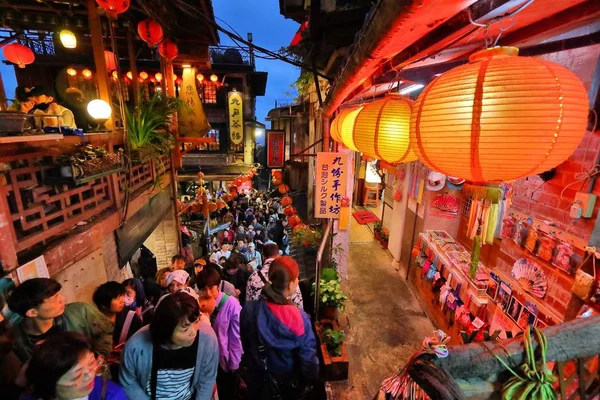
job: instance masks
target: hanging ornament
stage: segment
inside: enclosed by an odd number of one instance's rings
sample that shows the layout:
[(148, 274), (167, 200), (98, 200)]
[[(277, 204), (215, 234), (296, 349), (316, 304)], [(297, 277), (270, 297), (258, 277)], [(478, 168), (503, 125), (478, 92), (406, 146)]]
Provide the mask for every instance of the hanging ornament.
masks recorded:
[(203, 74), (199, 73), (198, 75), (197, 73), (196, 79), (200, 82), (201, 82), (205, 79), (204, 78)]
[(286, 216), (290, 216), (295, 215), (297, 211), (296, 211), (295, 207), (291, 206), (286, 206), (283, 211)]
[(353, 132), (353, 143), (359, 151), (366, 154), (389, 163), (401, 163), (415, 161), (418, 157), (410, 150), (410, 119), (413, 102), (399, 94), (393, 92), (382, 99), (365, 105), (355, 118)]
[(5, 58), (9, 61), (15, 64), (20, 68), (25, 68), (25, 66), (32, 63), (35, 59), (35, 55), (31, 49), (18, 43), (12, 43), (3, 47), (3, 53)]
[(289, 191), (289, 186), (285, 185), (286, 184), (282, 184), (278, 186), (278, 190), (280, 194), (287, 194)]
[(215, 83), (218, 81), (218, 76), (214, 74), (213, 73), (210, 77), (210, 80)]
[(170, 40), (168, 39), (164, 39), (159, 43), (158, 47), (158, 51), (160, 55), (168, 61), (170, 61), (177, 57), (178, 53), (178, 50), (177, 45)]
[(82, 76), (87, 80), (90, 80), (92, 76), (92, 71), (88, 69), (84, 69), (82, 72)]
[(290, 206), (293, 202), (292, 198), (290, 196), (286, 196), (281, 199), (281, 205), (284, 207)]
[(130, 0), (96, 0), (97, 3), (105, 10), (107, 15), (111, 18), (116, 19), (118, 15), (128, 10), (130, 4)]
[(151, 48), (155, 48), (156, 44), (162, 41), (163, 37), (163, 30), (160, 24), (155, 21), (150, 19), (145, 20), (138, 23), (137, 31), (140, 37)]
[(577, 76), (563, 66), (538, 58), (518, 57), (518, 49), (513, 47), (495, 47), (472, 54), (468, 64), (451, 70), (438, 77), (422, 92), (414, 106), (411, 118), (411, 147), (423, 163), (434, 170), (474, 182), (507, 181), (538, 174), (554, 167), (566, 160), (579, 145), (586, 131), (589, 104), (585, 88)]
[(116, 58), (114, 53), (110, 51), (106, 50), (104, 51), (105, 65), (108, 72), (116, 70)]
[(147, 73), (143, 71), (139, 73), (139, 77), (143, 80), (146, 80), (148, 77), (148, 73)]

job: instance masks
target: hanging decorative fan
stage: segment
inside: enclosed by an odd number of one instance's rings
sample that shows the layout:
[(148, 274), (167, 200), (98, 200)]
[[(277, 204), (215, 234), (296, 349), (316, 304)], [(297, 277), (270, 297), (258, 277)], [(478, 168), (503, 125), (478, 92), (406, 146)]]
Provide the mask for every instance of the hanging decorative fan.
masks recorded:
[(432, 206), (444, 212), (455, 214), (457, 214), (459, 209), (457, 200), (455, 196), (448, 194), (440, 194), (435, 197), (432, 203)]
[(514, 263), (512, 270), (512, 275), (525, 291), (539, 298), (544, 298), (547, 288), (547, 281), (545, 273), (539, 265), (529, 259), (521, 258)]

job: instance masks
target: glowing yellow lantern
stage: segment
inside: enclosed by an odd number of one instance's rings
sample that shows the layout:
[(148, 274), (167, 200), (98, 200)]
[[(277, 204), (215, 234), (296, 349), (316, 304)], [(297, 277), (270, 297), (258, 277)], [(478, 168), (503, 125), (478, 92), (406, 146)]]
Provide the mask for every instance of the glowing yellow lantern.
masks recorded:
[(156, 81), (160, 83), (161, 82), (163, 77), (161, 73), (159, 72), (155, 74), (155, 77)]
[(76, 48), (77, 44), (77, 40), (75, 35), (70, 30), (64, 29), (59, 33), (59, 37), (62, 44), (65, 48), (72, 49)]
[(588, 114), (588, 99), (585, 88), (577, 76), (563, 66), (539, 58), (518, 57), (518, 49), (513, 47), (496, 47), (478, 52), (471, 56), (468, 64), (453, 69), (435, 79), (421, 94), (414, 106), (411, 118), (411, 146), (421, 161), (431, 168), (450, 176), (455, 176), (475, 182), (506, 181), (537, 174), (549, 170), (566, 160), (578, 146), (585, 134)]
[(88, 69), (84, 69), (82, 72), (82, 74), (84, 78), (90, 80), (92, 76), (92, 72)]
[(141, 80), (146, 80), (148, 78), (148, 74), (146, 72), (142, 71), (141, 73), (140, 71), (139, 77), (143, 79)]
[(363, 153), (389, 163), (401, 163), (415, 161), (418, 157), (410, 150), (410, 119), (413, 102), (397, 93), (391, 93), (384, 98), (365, 105), (362, 110), (356, 117), (353, 130), (353, 142), (357, 149)]
[(350, 112), (356, 109), (356, 107), (349, 107), (351, 108), (346, 108), (340, 111), (339, 113), (331, 123), (330, 128), (330, 135), (332, 139), (338, 142), (342, 142), (340, 134), (342, 124), (345, 119)]
[(128, 71), (126, 74), (127, 78), (131, 80), (133, 79), (133, 76), (131, 71)]
[(118, 75), (117, 71), (113, 71), (112, 74), (111, 73), (113, 79), (116, 80), (118, 79)]
[(68, 68), (66, 71), (69, 76), (75, 76), (77, 75), (77, 71), (73, 68)]
[(204, 78), (203, 74), (199, 73), (196, 77), (199, 82), (201, 82), (205, 79)]
[(346, 114), (341, 122), (341, 129), (338, 130), (336, 134), (341, 138), (341, 142), (347, 147), (354, 151), (358, 151), (355, 145), (353, 137), (353, 132), (356, 118), (358, 114), (362, 111), (363, 107), (361, 107), (356, 109), (352, 110)]
[(216, 83), (218, 80), (218, 76), (214, 74), (213, 73), (210, 77), (210, 79), (211, 81)]

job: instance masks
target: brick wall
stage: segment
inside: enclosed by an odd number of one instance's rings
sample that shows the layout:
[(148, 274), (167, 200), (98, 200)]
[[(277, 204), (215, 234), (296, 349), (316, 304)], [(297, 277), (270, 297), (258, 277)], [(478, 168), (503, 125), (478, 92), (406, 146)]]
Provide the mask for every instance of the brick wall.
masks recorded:
[[(588, 132), (579, 147), (568, 160), (556, 168), (556, 177), (545, 183), (537, 176), (514, 181), (514, 188), (512, 208), (541, 221), (551, 221), (558, 228), (588, 241), (600, 208), (600, 202), (596, 204), (593, 218), (573, 220), (569, 219), (569, 210), (577, 191), (587, 191), (589, 181), (582, 186), (583, 181), (573, 184), (582, 170), (592, 168), (600, 146), (600, 129), (594, 133)], [(548, 279), (548, 289), (545, 299), (549, 307), (568, 320), (581, 305), (581, 301), (571, 294), (573, 277), (536, 258), (535, 262), (542, 266)], [(600, 52), (600, 45), (559, 52), (543, 56), (542, 58), (564, 65), (577, 74), (589, 91)], [(528, 252), (522, 249), (509, 240), (502, 240), (495, 266), (509, 273), (515, 260), (528, 256)], [(600, 196), (600, 183), (595, 186), (593, 193)]]
[(173, 255), (179, 252), (178, 235), (176, 224), (174, 217), (173, 209), (171, 207), (165, 214), (163, 221), (162, 221), (143, 244), (153, 252), (157, 259), (157, 264), (159, 269), (169, 266)]

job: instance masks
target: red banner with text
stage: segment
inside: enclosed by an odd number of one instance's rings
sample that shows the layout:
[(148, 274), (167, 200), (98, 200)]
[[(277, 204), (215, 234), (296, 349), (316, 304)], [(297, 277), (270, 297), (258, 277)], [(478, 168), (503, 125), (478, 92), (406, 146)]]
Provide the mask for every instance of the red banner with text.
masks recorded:
[(276, 131), (266, 130), (267, 140), (266, 144), (267, 150), (267, 167), (272, 168), (281, 168), (284, 166), (285, 150), (285, 131)]

